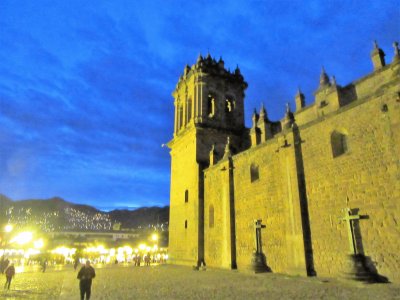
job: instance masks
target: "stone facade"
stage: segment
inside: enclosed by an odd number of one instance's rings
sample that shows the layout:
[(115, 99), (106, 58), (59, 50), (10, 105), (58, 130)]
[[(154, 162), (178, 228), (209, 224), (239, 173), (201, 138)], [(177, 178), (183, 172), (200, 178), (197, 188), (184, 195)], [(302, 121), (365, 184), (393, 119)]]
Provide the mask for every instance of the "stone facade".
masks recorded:
[[(289, 106), (283, 119), (276, 122), (270, 121), (264, 108), (253, 114), (253, 127), (248, 129), (244, 127), (243, 105), (244, 91), (247, 85), (238, 69), (231, 73), (225, 69), (222, 59), (217, 62), (209, 56), (198, 60), (191, 68), (186, 66), (173, 94), (175, 101), (175, 124), (174, 139), (167, 145), (171, 148), (170, 258), (172, 262), (182, 264), (199, 264), (203, 262), (212, 267), (250, 269), (255, 246), (254, 220), (261, 219), (266, 226), (261, 232), (262, 249), (269, 269), (281, 273), (324, 276), (341, 276), (348, 268), (348, 255), (362, 255), (369, 263), (369, 267), (394, 282), (400, 282), (400, 256), (397, 250), (400, 246), (400, 60), (398, 47), (396, 42), (394, 60), (386, 66), (383, 52), (375, 42), (371, 57), (374, 68), (372, 73), (343, 87), (339, 85), (322, 70), (314, 103), (305, 107), (304, 96), (299, 90), (295, 97), (296, 111), (291, 113)], [(354, 219), (351, 223), (343, 219), (348, 210)]]

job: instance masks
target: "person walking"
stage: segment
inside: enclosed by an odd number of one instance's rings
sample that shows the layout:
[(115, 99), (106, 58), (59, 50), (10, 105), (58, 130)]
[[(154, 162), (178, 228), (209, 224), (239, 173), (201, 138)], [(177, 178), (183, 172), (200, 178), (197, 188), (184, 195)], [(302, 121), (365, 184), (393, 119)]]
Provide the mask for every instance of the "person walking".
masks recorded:
[(81, 300), (85, 300), (85, 293), (86, 295), (86, 299), (89, 300), (91, 295), (91, 291), (92, 279), (95, 278), (95, 272), (94, 268), (90, 265), (90, 261), (88, 260), (87, 260), (85, 265), (83, 266), (82, 267), (78, 273), (77, 277), (80, 281), (80, 286), (79, 284), (80, 290)]
[(47, 270), (46, 269), (48, 263), (47, 259), (45, 259), (42, 264), (42, 271), (43, 273)]
[(77, 268), (79, 264), (79, 259), (77, 258), (75, 258), (74, 265), (74, 270), (76, 271)]
[(6, 281), (4, 287), (4, 289), (10, 289), (10, 285), (13, 277), (14, 277), (15, 273), (15, 268), (13, 263), (11, 263), (6, 269), (4, 272), (6, 277)]

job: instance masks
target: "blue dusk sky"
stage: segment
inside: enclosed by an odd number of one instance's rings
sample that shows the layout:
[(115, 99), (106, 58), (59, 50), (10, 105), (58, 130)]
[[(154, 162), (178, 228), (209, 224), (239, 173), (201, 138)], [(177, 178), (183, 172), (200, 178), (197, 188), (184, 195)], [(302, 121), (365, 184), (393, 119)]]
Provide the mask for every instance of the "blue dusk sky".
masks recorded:
[(186, 64), (193, 65), (199, 54), (210, 54), (217, 59), (221, 56), (232, 71), (238, 64), (249, 86), (246, 92), (246, 126), (249, 127), (253, 109), (264, 102), (271, 120), (277, 120), (283, 117), (286, 101), (294, 108), (294, 96), (299, 85), (305, 94), (307, 105), (313, 102), (313, 93), (318, 85), (322, 65), (328, 74), (336, 76), (338, 84), (345, 85), (371, 72), (372, 68), (370, 53), (375, 39), (386, 54), (386, 59), (389, 63), (393, 57), (392, 43), (400, 38), (400, 2), (391, 0), (333, 1), (148, 1), (0, 0), (0, 192), (14, 200), (46, 198), (58, 196), (72, 202), (91, 205), (104, 210), (123, 207), (162, 206), (169, 204), (170, 158), (168, 149), (160, 147), (173, 137), (173, 100), (171, 94)]

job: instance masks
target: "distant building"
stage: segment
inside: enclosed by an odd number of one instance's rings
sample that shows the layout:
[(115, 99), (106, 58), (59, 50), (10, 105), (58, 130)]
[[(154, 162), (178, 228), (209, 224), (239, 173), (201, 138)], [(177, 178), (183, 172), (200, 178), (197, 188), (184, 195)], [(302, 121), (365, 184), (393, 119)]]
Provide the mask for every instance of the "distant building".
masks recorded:
[[(288, 105), (284, 118), (278, 121), (271, 121), (264, 106), (259, 112), (254, 112), (252, 129), (244, 126), (244, 92), (247, 86), (238, 68), (232, 72), (225, 69), (223, 60), (200, 56), (193, 66), (186, 66), (173, 93), (175, 110), (173, 139), (169, 143), (171, 158), (170, 238), (169, 242), (170, 262), (191, 265), (205, 262), (207, 266), (244, 269), (251, 268), (254, 261), (254, 251), (262, 247), (266, 264), (273, 272), (325, 276), (338, 276), (348, 269), (348, 254), (361, 255), (375, 264), (376, 270), (391, 281), (400, 282), (400, 130), (400, 59), (398, 46), (395, 42), (395, 54), (392, 62), (386, 65), (383, 52), (376, 43), (372, 52), (373, 72), (345, 86), (341, 86), (322, 69), (314, 102), (305, 107), (304, 94), (299, 90), (295, 97), (296, 108), (293, 112)], [(255, 220), (260, 220), (267, 226), (261, 230), (260, 238), (256, 240)]]
[(69, 231), (57, 232), (55, 231), (47, 233), (47, 236), (52, 238), (63, 237), (71, 239), (76, 238), (84, 238), (88, 240), (93, 241), (100, 239), (111, 241), (124, 240), (133, 239), (137, 239), (141, 235), (136, 231), (131, 232), (127, 231), (112, 231), (108, 232), (104, 231), (103, 232), (95, 231)]

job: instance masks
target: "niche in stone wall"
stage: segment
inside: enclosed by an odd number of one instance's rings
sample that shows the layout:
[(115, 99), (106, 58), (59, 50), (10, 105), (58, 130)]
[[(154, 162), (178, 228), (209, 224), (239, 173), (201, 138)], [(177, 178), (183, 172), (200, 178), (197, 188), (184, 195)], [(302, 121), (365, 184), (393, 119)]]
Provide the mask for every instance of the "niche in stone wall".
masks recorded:
[(189, 199), (189, 191), (187, 190), (185, 190), (185, 203), (188, 203)]
[(255, 181), (259, 180), (259, 166), (254, 164), (253, 162), (250, 167), (250, 176), (251, 182), (255, 182)]
[(214, 207), (215, 206), (211, 205), (209, 207), (209, 228), (213, 228), (214, 226)]
[(344, 153), (348, 152), (348, 146), (347, 131), (343, 130), (334, 130), (331, 134), (331, 145), (333, 158), (337, 157), (344, 154)]
[(190, 121), (192, 117), (192, 100), (189, 98), (187, 101), (187, 123), (190, 122)]

